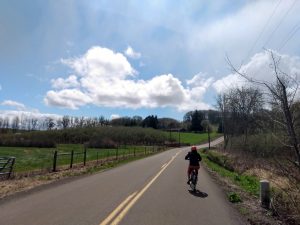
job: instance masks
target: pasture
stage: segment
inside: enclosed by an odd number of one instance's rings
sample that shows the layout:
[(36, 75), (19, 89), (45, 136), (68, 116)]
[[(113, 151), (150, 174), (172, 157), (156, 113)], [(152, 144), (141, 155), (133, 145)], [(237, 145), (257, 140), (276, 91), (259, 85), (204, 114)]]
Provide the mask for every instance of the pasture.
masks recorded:
[[(58, 168), (63, 166), (67, 168), (70, 164), (71, 158), (71, 152), (74, 151), (73, 165), (83, 164), (84, 156), (84, 148), (83, 144), (59, 144), (54, 148), (21, 147), (8, 147), (0, 146), (0, 156), (12, 156), (16, 157), (16, 161), (14, 169), (15, 172), (20, 172), (35, 171), (39, 170), (44, 171), (51, 171), (53, 167), (54, 152), (58, 151), (57, 166)], [(86, 161), (98, 161), (110, 159), (124, 159), (129, 157), (133, 157), (137, 155), (145, 155), (161, 151), (164, 147), (160, 146), (128, 145), (121, 145), (117, 148), (112, 149), (94, 148), (87, 148), (86, 157)], [(207, 142), (207, 133), (185, 133), (181, 132), (180, 135), (180, 143), (187, 143), (191, 145)], [(176, 141), (179, 141), (179, 133), (175, 132), (171, 132), (171, 138)], [(211, 135), (211, 139), (221, 135), (214, 132)], [(166, 132), (169, 138), (170, 133)]]

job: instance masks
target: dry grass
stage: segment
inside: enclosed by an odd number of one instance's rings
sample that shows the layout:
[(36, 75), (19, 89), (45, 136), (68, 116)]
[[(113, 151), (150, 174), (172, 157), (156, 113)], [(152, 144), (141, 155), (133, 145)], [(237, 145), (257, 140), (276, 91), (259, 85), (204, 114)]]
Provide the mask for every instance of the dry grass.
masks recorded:
[(255, 156), (244, 150), (238, 149), (232, 150), (224, 150), (221, 145), (219, 152), (229, 158), (228, 161), (237, 173), (244, 174), (253, 175), (259, 178), (260, 180), (265, 179), (269, 181), (272, 189), (272, 209), (271, 213), (278, 218), (285, 224), (292, 225), (300, 225), (300, 176), (299, 171), (294, 166), (290, 164), (286, 158), (286, 155), (280, 155), (276, 154), (272, 157), (263, 157), (256, 155)]

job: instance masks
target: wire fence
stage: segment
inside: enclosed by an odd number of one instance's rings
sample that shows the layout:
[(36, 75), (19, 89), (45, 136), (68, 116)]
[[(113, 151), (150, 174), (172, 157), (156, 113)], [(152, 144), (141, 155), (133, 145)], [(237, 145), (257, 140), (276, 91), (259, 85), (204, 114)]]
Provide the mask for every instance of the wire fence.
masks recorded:
[[(87, 148), (83, 145), (71, 145), (69, 146), (63, 146), (56, 149), (19, 149), (16, 151), (11, 151), (12, 154), (17, 154), (14, 158), (14, 162), (10, 168), (10, 172), (6, 179), (18, 177), (24, 177), (38, 175), (81, 167), (93, 165), (102, 165), (106, 163), (122, 161), (133, 158), (141, 157), (166, 150), (167, 146), (121, 146), (111, 149)], [(1, 170), (1, 163), (0, 168)]]
[(131, 158), (139, 157), (147, 155), (156, 153), (162, 151), (167, 148), (163, 146), (135, 146), (133, 147), (122, 146), (112, 149), (101, 149), (85, 148), (81, 151), (77, 152), (74, 151), (59, 153), (59, 151), (55, 151), (53, 155), (53, 164), (52, 171), (54, 172), (60, 169), (73, 168), (73, 166), (85, 166), (88, 164), (102, 164), (107, 162), (116, 161), (120, 161), (125, 160)]

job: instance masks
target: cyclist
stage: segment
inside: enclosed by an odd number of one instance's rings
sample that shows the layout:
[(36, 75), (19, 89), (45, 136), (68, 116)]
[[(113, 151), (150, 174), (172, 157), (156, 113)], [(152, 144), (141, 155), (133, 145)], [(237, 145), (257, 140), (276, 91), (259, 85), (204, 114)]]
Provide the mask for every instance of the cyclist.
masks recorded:
[(191, 176), (190, 178), (191, 173), (195, 168), (197, 176), (198, 174), (198, 170), (200, 169), (200, 165), (199, 163), (202, 159), (200, 155), (197, 151), (197, 147), (192, 145), (191, 150), (185, 157), (185, 160), (189, 160), (189, 165), (187, 173), (188, 173), (188, 179), (187, 184), (190, 184), (190, 182)]

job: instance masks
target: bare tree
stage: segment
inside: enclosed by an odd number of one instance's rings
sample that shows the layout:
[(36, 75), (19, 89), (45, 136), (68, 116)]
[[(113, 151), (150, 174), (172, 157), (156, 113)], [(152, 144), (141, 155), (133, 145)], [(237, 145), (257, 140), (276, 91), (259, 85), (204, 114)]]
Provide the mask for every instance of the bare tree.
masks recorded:
[(288, 74), (280, 70), (279, 64), (280, 62), (280, 58), (276, 58), (272, 51), (268, 50), (272, 60), (271, 69), (272, 67), (275, 79), (275, 82), (269, 82), (265, 80), (258, 80), (251, 77), (247, 74), (242, 72), (235, 68), (227, 56), (227, 61), (231, 68), (234, 72), (247, 80), (252, 83), (266, 88), (272, 107), (277, 109), (281, 117), (272, 117), (273, 121), (280, 126), (285, 130), (288, 138), (286, 143), (283, 139), (282, 142), (283, 144), (290, 147), (294, 151), (296, 159), (292, 162), (300, 169), (300, 151), (299, 140), (296, 134), (295, 119), (294, 121), (295, 116), (293, 111), (291, 109), (295, 102), (295, 97), (298, 91), (299, 83), (295, 77)]
[(49, 117), (48, 116), (45, 120), (45, 125), (47, 130), (52, 130), (55, 126), (55, 122), (53, 118)]
[(63, 116), (62, 121), (61, 121), (63, 129), (65, 129), (69, 127), (70, 123), (70, 117), (68, 116)]
[(36, 130), (38, 125), (38, 119), (36, 118), (31, 118), (30, 122), (31, 126), (30, 124), (31, 130)]
[(258, 89), (250, 87), (240, 87), (230, 89), (226, 92), (218, 96), (217, 101), (217, 106), (221, 112), (223, 120), (223, 128), (225, 143), (225, 148), (227, 145), (229, 140), (229, 136), (238, 135), (236, 136), (244, 135), (244, 144), (248, 143), (247, 142), (248, 134), (252, 133), (256, 130), (257, 126), (257, 122), (261, 113), (263, 107), (263, 103), (262, 94)]
[(18, 116), (15, 116), (12, 121), (11, 127), (14, 133), (15, 132), (19, 129), (20, 123), (19, 125), (20, 121), (20, 120)]

